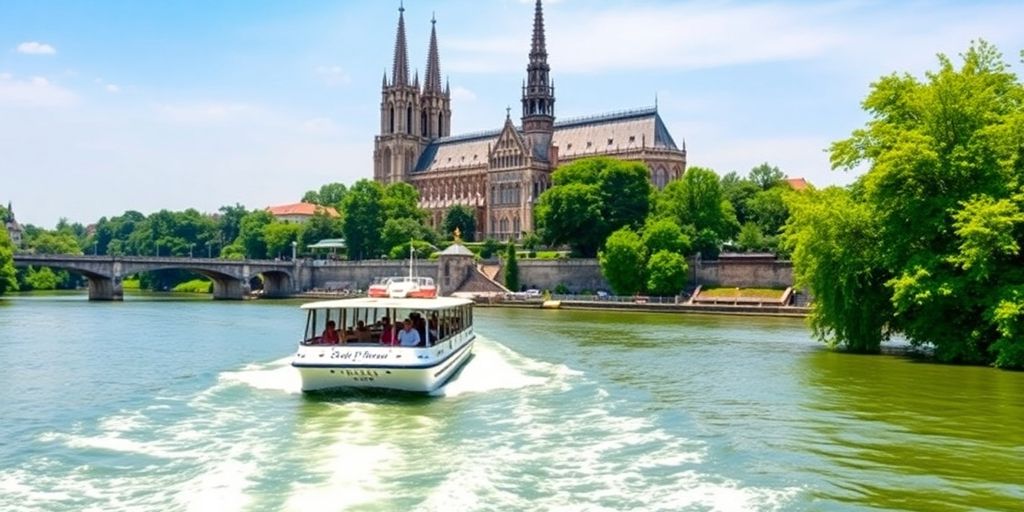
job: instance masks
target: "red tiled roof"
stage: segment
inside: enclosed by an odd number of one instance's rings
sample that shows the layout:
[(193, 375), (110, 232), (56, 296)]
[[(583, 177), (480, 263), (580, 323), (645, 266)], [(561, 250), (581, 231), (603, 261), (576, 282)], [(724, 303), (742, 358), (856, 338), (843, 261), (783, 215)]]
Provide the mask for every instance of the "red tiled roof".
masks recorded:
[(809, 183), (803, 178), (787, 178), (786, 180), (793, 190), (797, 190), (798, 191), (807, 189), (809, 187)]
[(296, 203), (292, 204), (267, 207), (266, 210), (275, 216), (313, 216), (319, 210), (323, 210), (329, 217), (339, 217), (338, 211), (331, 207), (326, 207), (309, 203)]

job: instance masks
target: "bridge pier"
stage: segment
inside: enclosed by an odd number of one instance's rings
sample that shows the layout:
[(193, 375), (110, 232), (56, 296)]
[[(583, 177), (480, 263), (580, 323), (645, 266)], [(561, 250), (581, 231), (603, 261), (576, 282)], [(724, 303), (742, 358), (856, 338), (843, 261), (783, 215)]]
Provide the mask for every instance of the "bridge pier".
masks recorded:
[(242, 300), (245, 295), (245, 290), (242, 281), (235, 279), (213, 279), (213, 298), (216, 300)]
[(265, 272), (263, 275), (263, 281), (264, 297), (271, 298), (281, 298), (290, 296), (294, 291), (291, 279), (288, 274), (281, 272)]
[(91, 301), (123, 301), (123, 288), (120, 278), (110, 278), (93, 275), (86, 275), (88, 282), (88, 299)]

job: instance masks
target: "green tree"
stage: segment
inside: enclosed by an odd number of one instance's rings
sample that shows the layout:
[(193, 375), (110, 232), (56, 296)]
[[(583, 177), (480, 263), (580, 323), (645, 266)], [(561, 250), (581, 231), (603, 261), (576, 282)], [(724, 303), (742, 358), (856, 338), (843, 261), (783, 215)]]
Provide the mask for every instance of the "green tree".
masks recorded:
[(412, 185), (403, 182), (399, 182), (388, 185), (384, 188), (381, 200), (385, 218), (390, 219), (410, 218), (422, 222), (426, 217), (426, 212), (418, 207), (419, 199), (419, 193)]
[(765, 162), (753, 168), (748, 175), (749, 180), (757, 185), (763, 190), (767, 190), (778, 185), (787, 176), (780, 169)]
[(390, 218), (384, 223), (384, 227), (381, 234), (381, 244), (390, 252), (392, 248), (399, 247), (403, 247), (408, 248), (410, 241), (417, 241), (426, 242), (429, 237), (428, 231), (418, 220), (407, 217), (401, 218)]
[(22, 283), (24, 290), (54, 290), (59, 288), (61, 283), (61, 277), (51, 269), (47, 267), (36, 268), (32, 267), (28, 267)]
[[(239, 230), (239, 234), (234, 244), (242, 247), (245, 257), (249, 259), (266, 259), (268, 256), (268, 248), (264, 236), (266, 226), (274, 222), (274, 216), (265, 210), (254, 210), (244, 216), (241, 220)], [(229, 250), (227, 254), (235, 254)]]
[(730, 203), (733, 206), (738, 224), (742, 225), (750, 220), (750, 216), (748, 212), (748, 201), (756, 194), (762, 191), (761, 187), (749, 179), (740, 176), (734, 171), (723, 176), (720, 182), (723, 195)]
[(496, 240), (491, 238), (487, 238), (483, 243), (481, 247), (480, 254), (480, 258), (487, 259), (491, 258), (501, 250), (501, 244)]
[(464, 205), (454, 205), (448, 211), (445, 216), (442, 226), (443, 234), (446, 239), (451, 239), (456, 228), (459, 229), (461, 238), (465, 241), (472, 242), (475, 240), (476, 227), (476, 219), (474, 209)]
[(250, 212), (242, 205), (237, 203), (233, 206), (222, 206), (219, 210), (219, 217), (217, 221), (217, 227), (218, 235), (215, 240), (210, 240), (218, 245), (229, 244), (238, 238), (241, 230), (241, 225), (242, 219)]
[[(349, 259), (359, 260), (379, 257), (384, 250), (381, 235), (386, 219), (383, 202), (384, 196), (384, 187), (374, 181), (364, 179), (355, 183), (346, 195), (342, 205), (343, 213), (343, 231), (345, 235)], [(391, 208), (396, 209), (400, 208), (402, 203), (397, 197), (392, 197)], [(392, 192), (393, 196), (399, 196), (401, 192)]]
[(884, 285), (890, 276), (880, 261), (882, 244), (879, 220), (868, 205), (855, 199), (849, 191), (831, 187), (821, 191), (804, 194), (795, 194), (789, 197), (792, 215), (786, 226), (783, 240), (792, 252), (797, 286), (809, 288), (814, 296), (813, 308), (809, 320), (815, 335), (832, 346), (840, 346), (855, 352), (878, 352), (881, 342), (890, 336), (889, 326), (893, 316), (890, 294)]
[(292, 242), (298, 243), (303, 228), (300, 224), (276, 221), (264, 226), (263, 231), (263, 239), (266, 246), (268, 256), (286, 259), (290, 259), (292, 252)]
[(75, 236), (70, 231), (45, 231), (27, 241), (27, 246), (38, 254), (53, 254), (82, 255), (83, 253)]
[(707, 258), (717, 257), (719, 248), (724, 241), (732, 238), (740, 230), (731, 204), (724, 198), (718, 177), (712, 170), (698, 167), (691, 167), (682, 179), (669, 183), (657, 197), (656, 210), (659, 216), (673, 219), (682, 226), (689, 226), (696, 235), (694, 241), (694, 248)]
[(324, 185), (317, 191), (308, 191), (302, 198), (302, 202), (315, 204), (328, 207), (339, 208), (343, 202), (344, 198), (348, 191), (347, 187), (341, 183), (330, 183)]
[(645, 274), (647, 254), (643, 242), (638, 234), (627, 226), (616, 231), (607, 240), (604, 248), (599, 255), (599, 262), (603, 274), (617, 295), (632, 295), (642, 290), (646, 284)]
[(601, 212), (601, 196), (598, 186), (579, 183), (571, 183), (563, 185), (557, 185), (543, 193), (535, 212), (535, 218), (545, 243), (549, 245), (569, 245), (576, 254), (582, 256), (593, 256), (604, 241), (606, 234), (606, 225)]
[(661, 219), (651, 219), (645, 226), (643, 231), (642, 240), (648, 254), (654, 254), (663, 250), (682, 255), (689, 254), (693, 243), (683, 232), (679, 225), (667, 218)]
[(773, 236), (778, 235), (789, 216), (789, 211), (784, 198), (785, 194), (792, 190), (786, 185), (780, 185), (758, 192), (747, 201), (747, 208), (749, 215), (749, 220), (757, 224), (764, 235)]
[(14, 247), (5, 228), (0, 230), (0, 296), (9, 291), (14, 291), (18, 289), (16, 277), (16, 271), (13, 265), (13, 259)]
[(688, 267), (685, 258), (680, 254), (666, 250), (660, 250), (652, 255), (647, 264), (647, 288), (650, 293), (662, 296), (676, 295), (682, 290), (686, 283)]
[(329, 216), (325, 210), (318, 210), (314, 214), (307, 222), (303, 224), (300, 236), (300, 243), (303, 247), (307, 247), (325, 239), (333, 239), (343, 237), (343, 228), (341, 219)]
[(504, 267), (505, 279), (505, 286), (508, 290), (517, 291), (520, 289), (520, 280), (515, 243), (509, 242), (506, 252), (506, 259)]
[(766, 241), (760, 227), (751, 221), (743, 225), (737, 238), (737, 243), (742, 250), (747, 252), (764, 250), (766, 247)]

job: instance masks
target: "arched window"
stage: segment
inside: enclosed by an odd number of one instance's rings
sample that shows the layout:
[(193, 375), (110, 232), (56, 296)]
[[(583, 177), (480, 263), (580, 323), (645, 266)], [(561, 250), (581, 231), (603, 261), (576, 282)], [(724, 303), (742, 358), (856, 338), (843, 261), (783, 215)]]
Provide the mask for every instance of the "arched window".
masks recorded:
[(444, 133), (443, 126), (443, 115), (439, 114), (438, 119), (438, 128), (437, 135), (438, 137), (442, 137)]
[(408, 134), (412, 134), (413, 119), (412, 114), (412, 110), (411, 106), (407, 107), (406, 126), (406, 131)]
[(421, 133), (420, 135), (425, 137), (428, 136), (428, 117), (426, 112), (421, 113)]
[(389, 129), (388, 133), (395, 133), (395, 111), (393, 105), (391, 108), (390, 106), (389, 123)]

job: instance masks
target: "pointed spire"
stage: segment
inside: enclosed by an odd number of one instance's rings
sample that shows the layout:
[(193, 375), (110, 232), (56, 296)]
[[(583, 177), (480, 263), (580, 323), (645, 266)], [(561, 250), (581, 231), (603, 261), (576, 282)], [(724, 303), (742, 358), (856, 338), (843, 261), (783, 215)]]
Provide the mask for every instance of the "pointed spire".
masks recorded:
[(450, 81), (449, 77), (446, 77), (445, 92), (444, 91), (445, 96), (450, 96), (451, 92), (450, 87)]
[(387, 88), (388, 84), (387, 79), (386, 69), (383, 74), (382, 84), (382, 88)]
[(394, 53), (392, 79), (392, 86), (408, 86), (408, 74), (409, 70), (404, 18), (404, 3), (400, 3), (398, 25)]
[(420, 86), (419, 78), (418, 73), (418, 69), (416, 69), (415, 72), (414, 76), (413, 87), (418, 89)]
[(532, 46), (530, 54), (531, 58), (535, 56), (542, 56), (546, 59), (547, 55), (546, 48), (543, 13), (543, 8), (541, 0), (537, 0), (535, 7), (535, 15), (533, 31)]
[(439, 53), (436, 32), (436, 17), (432, 16), (431, 23), (432, 25), (429, 46), (424, 89), (424, 93), (441, 93), (441, 82), (439, 58)]

